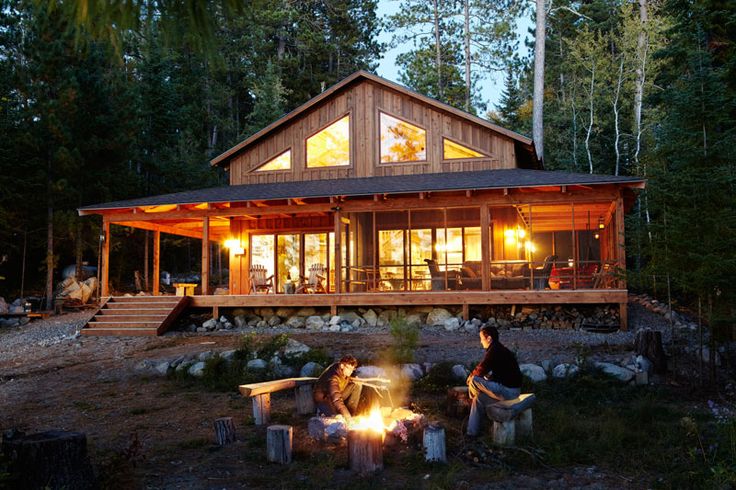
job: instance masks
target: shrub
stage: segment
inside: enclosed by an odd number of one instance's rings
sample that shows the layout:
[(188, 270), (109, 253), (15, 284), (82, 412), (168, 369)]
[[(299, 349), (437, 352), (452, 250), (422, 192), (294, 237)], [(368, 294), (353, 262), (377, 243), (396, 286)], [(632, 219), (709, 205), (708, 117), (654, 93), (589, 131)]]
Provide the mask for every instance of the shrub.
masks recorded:
[(414, 361), (414, 352), (418, 344), (420, 333), (419, 328), (408, 323), (404, 316), (394, 317), (390, 322), (390, 333), (393, 343), (388, 352), (389, 361), (395, 364), (406, 363), (410, 363)]
[(432, 392), (440, 392), (444, 391), (448, 388), (457, 385), (458, 383), (453, 374), (452, 369), (455, 363), (451, 361), (444, 361), (431, 367), (426, 376), (422, 378), (415, 383), (417, 388)]

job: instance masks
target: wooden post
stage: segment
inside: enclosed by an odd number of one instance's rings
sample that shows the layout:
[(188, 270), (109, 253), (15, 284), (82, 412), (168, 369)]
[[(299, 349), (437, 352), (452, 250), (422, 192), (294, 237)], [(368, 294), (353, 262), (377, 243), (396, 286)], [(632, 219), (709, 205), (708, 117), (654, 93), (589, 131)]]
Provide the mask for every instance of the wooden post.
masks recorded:
[(464, 321), (468, 321), (469, 319), (469, 306), (467, 303), (463, 303), (462, 306), (462, 316)]
[(515, 442), (515, 419), (503, 422), (499, 421), (493, 421), (492, 432), (493, 443), (503, 446), (513, 445)]
[(315, 412), (315, 406), (313, 396), (312, 384), (307, 384), (305, 385), (297, 386), (295, 389), (295, 394), (297, 413), (301, 415), (313, 415)]
[(430, 425), (424, 430), (423, 437), (423, 446), (425, 454), (425, 460), (429, 462), (439, 462), (446, 463), (447, 461), (446, 455), (445, 432), (444, 428), (434, 425)]
[(625, 276), (626, 268), (625, 233), (624, 210), (623, 198), (620, 194), (616, 201), (615, 223), (616, 227), (615, 232), (615, 238), (617, 258), (619, 272), (621, 273), (618, 286), (621, 290), (627, 287)]
[(626, 302), (622, 303), (619, 303), (620, 328), (623, 332), (628, 330), (628, 321), (627, 306), (628, 306)]
[(105, 297), (109, 296), (109, 258), (111, 237), (110, 228), (110, 223), (107, 219), (103, 217), (102, 230), (102, 235), (105, 237), (102, 245), (101, 272), (101, 296)]
[(152, 284), (152, 295), (157, 297), (160, 293), (160, 231), (157, 230), (153, 232), (153, 247)]
[(515, 430), (516, 434), (521, 438), (533, 437), (533, 424), (532, 409), (528, 408), (520, 413), (515, 420)]
[(335, 211), (334, 216), (334, 232), (335, 238), (334, 242), (335, 256), (334, 265), (335, 269), (334, 273), (335, 281), (334, 289), (336, 294), (342, 293), (342, 258), (341, 251), (342, 247), (341, 240), (341, 214), (339, 211)]
[(267, 428), (267, 461), (282, 464), (289, 464), (292, 460), (292, 452), (293, 430), (292, 426), (282, 425), (272, 425)]
[(209, 227), (209, 217), (205, 216), (203, 219), (202, 238), (201, 263), (201, 295), (208, 295), (209, 293), (210, 258)]
[(232, 417), (226, 417), (222, 418), (219, 418), (214, 421), (214, 426), (216, 443), (220, 446), (222, 446), (235, 441), (235, 428)]
[(383, 469), (383, 433), (368, 429), (353, 429), (348, 431), (347, 443), (349, 466), (353, 472), (361, 474), (371, 473), (377, 470)]
[(253, 416), (255, 425), (266, 425), (270, 419), (271, 404), (270, 397), (270, 393), (266, 393), (258, 395), (252, 397)]
[(481, 268), (482, 290), (486, 291), (490, 289), (490, 264), (491, 260), (490, 253), (490, 239), (489, 235), (490, 231), (490, 217), (488, 203), (483, 203), (480, 209), (481, 247)]

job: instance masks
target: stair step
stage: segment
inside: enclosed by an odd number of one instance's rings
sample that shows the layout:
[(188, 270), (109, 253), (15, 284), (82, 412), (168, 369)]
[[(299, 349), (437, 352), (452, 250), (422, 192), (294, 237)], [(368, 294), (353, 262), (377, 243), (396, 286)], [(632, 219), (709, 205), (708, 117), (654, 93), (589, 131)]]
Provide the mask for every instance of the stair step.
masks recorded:
[(104, 308), (97, 313), (97, 315), (111, 316), (126, 315), (150, 315), (167, 316), (171, 312), (171, 308), (122, 308), (110, 309)]
[(112, 303), (108, 302), (104, 307), (104, 309), (116, 310), (135, 309), (163, 308), (171, 310), (177, 303), (175, 302), (155, 302), (134, 303), (130, 302), (122, 303)]
[(153, 302), (168, 301), (173, 303), (177, 303), (181, 298), (180, 296), (125, 296), (121, 297), (111, 297), (108, 303), (112, 302), (116, 303), (137, 302)]
[(165, 320), (168, 315), (167, 313), (151, 314), (129, 314), (106, 314), (102, 315), (98, 314), (92, 318), (91, 322), (156, 322), (159, 324)]
[(156, 329), (161, 325), (161, 321), (146, 322), (132, 321), (90, 321), (88, 324), (90, 328), (151, 328)]
[(157, 336), (157, 329), (142, 329), (120, 328), (92, 328), (88, 327), (81, 330), (81, 335), (108, 336)]

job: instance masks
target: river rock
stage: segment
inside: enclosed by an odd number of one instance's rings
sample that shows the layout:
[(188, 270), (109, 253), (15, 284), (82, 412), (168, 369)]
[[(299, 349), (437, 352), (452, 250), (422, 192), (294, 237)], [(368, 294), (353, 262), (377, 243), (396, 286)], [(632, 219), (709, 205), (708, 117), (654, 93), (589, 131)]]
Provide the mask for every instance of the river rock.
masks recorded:
[(291, 316), (285, 323), (285, 325), (291, 328), (304, 328), (306, 324), (304, 319), (303, 317), (295, 316)]
[(447, 320), (454, 318), (452, 314), (447, 310), (442, 308), (434, 308), (427, 314), (426, 324), (432, 326), (440, 326), (445, 325)]
[(317, 363), (312, 361), (310, 361), (303, 366), (300, 371), (300, 377), (317, 377), (321, 374), (324, 369), (324, 367)]
[(410, 380), (411, 381), (415, 381), (419, 379), (423, 376), (423, 372), (421, 366), (418, 364), (411, 363), (413, 364), (405, 364), (401, 366), (401, 372), (402, 376)]
[(157, 363), (155, 366), (155, 371), (160, 375), (164, 376), (168, 373), (170, 366), (170, 365), (169, 361), (164, 361)]
[(273, 327), (277, 326), (281, 323), (281, 319), (279, 316), (275, 315), (271, 315), (268, 319), (267, 324), (268, 326)]
[(276, 315), (282, 318), (288, 318), (292, 316), (293, 314), (293, 310), (292, 308), (284, 307), (280, 307), (275, 311), (275, 315)]
[(312, 349), (307, 345), (294, 339), (289, 338), (286, 344), (281, 351), (285, 357), (297, 357), (306, 353)]
[(451, 317), (444, 321), (444, 329), (449, 332), (453, 332), (458, 330), (460, 327), (460, 321), (459, 319), (455, 317)]
[(378, 316), (372, 309), (368, 309), (363, 315), (363, 318), (367, 324), (371, 327), (375, 327), (377, 324), (378, 320)]
[(412, 314), (405, 317), (406, 322), (410, 326), (418, 327), (422, 326), (423, 322), (422, 317), (420, 314)]
[(304, 307), (300, 309), (299, 309), (296, 314), (297, 316), (308, 317), (313, 316), (317, 314), (315, 308), (311, 307)]
[(466, 367), (460, 364), (457, 364), (452, 367), (452, 373), (455, 379), (460, 380), (464, 382), (466, 381), (470, 373)]
[(319, 316), (310, 316), (305, 320), (305, 325), (308, 330), (320, 330), (325, 324), (323, 319)]
[(214, 353), (211, 351), (206, 351), (201, 353), (197, 356), (198, 361), (203, 361), (203, 362), (208, 360), (214, 357)]
[(195, 377), (200, 377), (204, 376), (204, 374), (205, 362), (197, 362), (190, 366), (188, 370), (188, 374)]
[(202, 326), (206, 331), (212, 331), (216, 329), (218, 325), (218, 323), (217, 319), (213, 318), (211, 318), (203, 323)]
[(268, 364), (265, 360), (261, 359), (253, 359), (249, 361), (248, 360), (247, 367), (249, 369), (255, 369), (260, 370), (268, 368)]
[(357, 319), (361, 317), (356, 313), (357, 312), (347, 310), (349, 311), (343, 311), (340, 316), (341, 318), (341, 322), (345, 322), (352, 323)]
[(226, 350), (219, 353), (219, 357), (224, 360), (229, 362), (230, 361), (234, 358), (236, 351), (236, 350), (232, 349), (234, 350)]
[(535, 364), (521, 364), (519, 367), (523, 375), (529, 378), (534, 383), (545, 381), (547, 379), (547, 375), (542, 367)]
[(635, 377), (635, 373), (629, 369), (611, 363), (605, 362), (595, 362), (594, 365), (596, 368), (609, 375), (623, 382), (627, 382), (631, 381)]
[(553, 378), (560, 379), (571, 377), (576, 375), (579, 371), (579, 367), (575, 364), (563, 363), (554, 367), (552, 374)]
[(380, 367), (372, 365), (366, 365), (360, 366), (355, 370), (355, 376), (360, 378), (386, 377), (386, 373), (384, 369)]

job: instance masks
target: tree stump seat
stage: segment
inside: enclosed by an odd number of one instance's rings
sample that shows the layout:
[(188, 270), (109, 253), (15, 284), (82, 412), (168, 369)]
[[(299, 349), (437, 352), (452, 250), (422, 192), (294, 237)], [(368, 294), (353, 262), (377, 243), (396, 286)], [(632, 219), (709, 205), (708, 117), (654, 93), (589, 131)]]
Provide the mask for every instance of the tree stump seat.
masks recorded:
[(493, 423), (492, 430), (493, 442), (499, 445), (506, 446), (515, 444), (516, 436), (524, 437), (528, 437), (532, 435), (532, 406), (536, 399), (535, 395), (531, 393), (522, 394), (516, 399), (500, 401), (487, 406), (486, 409), (486, 414)]
[(251, 398), (252, 402), (253, 416), (255, 425), (267, 425), (270, 419), (271, 403), (270, 395), (272, 393), (288, 389), (295, 389), (295, 393), (297, 410), (300, 415), (304, 415), (313, 413), (315, 409), (312, 397), (312, 386), (317, 379), (313, 377), (302, 377), (300, 378), (288, 378), (257, 383), (240, 385), (239, 390), (242, 395)]

